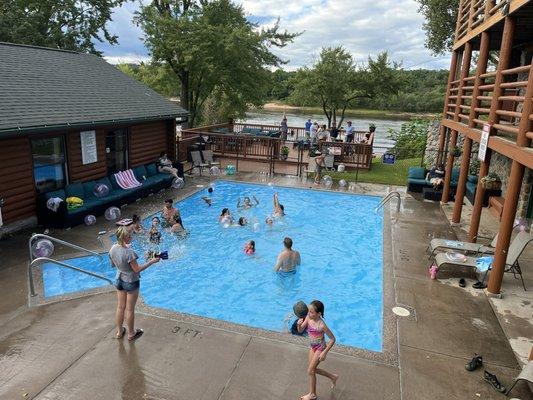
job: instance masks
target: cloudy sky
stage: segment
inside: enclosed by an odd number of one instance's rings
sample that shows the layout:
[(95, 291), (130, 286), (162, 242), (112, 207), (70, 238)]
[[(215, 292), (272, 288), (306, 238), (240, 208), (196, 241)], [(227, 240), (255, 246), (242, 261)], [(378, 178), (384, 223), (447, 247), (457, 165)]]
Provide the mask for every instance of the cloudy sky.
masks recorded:
[[(304, 32), (293, 43), (275, 52), (290, 62), (284, 67), (291, 70), (312, 65), (320, 51), (321, 47), (342, 45), (351, 52), (356, 62), (365, 62), (369, 55), (374, 56), (380, 52), (387, 50), (393, 60), (402, 62), (405, 69), (421, 68), (436, 69), (449, 67), (449, 57), (434, 57), (424, 46), (425, 35), (421, 28), (424, 21), (422, 16), (418, 13), (418, 4), (412, 0), (235, 0), (236, 3), (242, 4), (250, 20), (261, 25), (270, 25), (280, 16), (281, 26), (291, 32)], [(96, 46), (103, 53), (107, 60), (113, 63), (122, 62), (135, 62), (148, 60), (150, 56), (142, 41), (143, 32), (131, 22), (139, 4), (137, 0), (114, 10), (113, 20), (108, 26), (112, 33), (118, 35), (119, 44), (114, 46), (104, 43)]]

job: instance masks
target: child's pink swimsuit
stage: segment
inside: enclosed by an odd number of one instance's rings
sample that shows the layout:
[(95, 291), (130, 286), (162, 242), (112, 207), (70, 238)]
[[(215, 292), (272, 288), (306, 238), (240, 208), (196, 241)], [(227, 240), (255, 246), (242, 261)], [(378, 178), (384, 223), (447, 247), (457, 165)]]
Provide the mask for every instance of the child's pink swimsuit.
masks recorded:
[(326, 343), (323, 330), (315, 328), (308, 324), (307, 329), (308, 334), (310, 339), (310, 345), (313, 352), (316, 352), (317, 350), (322, 351), (326, 348)]

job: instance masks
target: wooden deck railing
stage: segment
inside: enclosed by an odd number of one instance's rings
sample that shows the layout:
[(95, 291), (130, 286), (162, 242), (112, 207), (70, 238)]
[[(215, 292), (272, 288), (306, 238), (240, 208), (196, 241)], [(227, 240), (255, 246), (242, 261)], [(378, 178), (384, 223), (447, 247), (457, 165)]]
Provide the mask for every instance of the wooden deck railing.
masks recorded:
[[(458, 122), (467, 125), (472, 121), (472, 126), (480, 130), (486, 124), (492, 107), (496, 107), (495, 113), (500, 121), (493, 125), (497, 135), (510, 137), (516, 140), (518, 133), (518, 127), (522, 118), (533, 120), (533, 115), (523, 115), (524, 101), (533, 101), (533, 98), (525, 98), (525, 90), (529, 82), (533, 77), (529, 77), (532, 64), (508, 69), (502, 71), (503, 79), (499, 86), (502, 94), (498, 97), (498, 101), (493, 103), (493, 94), (496, 90), (495, 81), (496, 71), (489, 72), (479, 75), (480, 81), (476, 105), (471, 114), (472, 96), (474, 89), (473, 83), (476, 77), (470, 76), (462, 80), (462, 88), (461, 95), (458, 95), (461, 84), (461, 80), (452, 81), (450, 86), (447, 107), (445, 112), (444, 119), (454, 120), (456, 106), (460, 109)], [(527, 132), (527, 137), (533, 140), (533, 133)]]
[[(276, 164), (282, 163), (294, 165), (299, 176), (309, 162), (309, 144), (305, 140), (305, 132), (303, 128), (289, 127), (288, 140), (284, 141), (277, 137), (242, 134), (242, 130), (247, 127), (271, 131), (276, 130), (277, 126), (254, 124), (228, 123), (183, 130), (178, 141), (178, 161), (182, 162), (190, 160), (189, 154), (192, 149), (205, 147), (211, 149), (219, 157), (234, 159), (238, 169), (238, 160), (254, 161), (269, 164), (271, 173), (275, 172)], [(320, 142), (317, 146), (319, 150), (328, 152), (334, 155), (336, 164), (343, 163), (347, 168), (370, 169), (373, 155), (373, 144), (333, 142)], [(280, 150), (283, 145), (287, 145), (291, 151), (287, 160), (280, 156)], [(227, 129), (228, 133), (213, 132), (213, 130)], [(359, 138), (364, 138), (364, 132), (357, 132)]]

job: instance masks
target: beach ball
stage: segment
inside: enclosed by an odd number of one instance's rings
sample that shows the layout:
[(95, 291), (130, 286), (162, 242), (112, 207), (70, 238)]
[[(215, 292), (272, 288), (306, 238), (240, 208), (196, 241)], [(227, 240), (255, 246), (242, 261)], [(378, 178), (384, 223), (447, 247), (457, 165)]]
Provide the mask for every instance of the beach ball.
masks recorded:
[(95, 196), (95, 197), (99, 198), (107, 196), (109, 193), (109, 188), (107, 185), (100, 183), (99, 183), (94, 186), (93, 193)]
[(341, 164), (338, 165), (338, 172), (344, 172), (345, 170), (345, 165), (341, 163)]
[(211, 175), (219, 175), (220, 173), (220, 169), (216, 166), (212, 166), (209, 171)]
[(121, 212), (119, 208), (114, 206), (107, 208), (104, 215), (105, 215), (106, 220), (111, 221), (118, 219), (121, 215)]
[(88, 226), (94, 225), (96, 222), (96, 217), (93, 215), (86, 215), (84, 219), (84, 223)]
[(346, 187), (347, 183), (346, 180), (342, 179), (339, 182), (339, 187), (343, 188)]
[(182, 178), (178, 177), (173, 180), (171, 187), (174, 189), (180, 189), (184, 187), (184, 181)]
[(333, 181), (331, 177), (332, 176), (326, 175), (322, 178), (322, 182), (324, 186), (329, 187), (333, 184)]
[(227, 165), (226, 168), (226, 174), (229, 175), (234, 175), (236, 171), (236, 167), (233, 165)]
[(54, 250), (54, 246), (52, 242), (50, 240), (46, 239), (42, 239), (35, 241), (32, 246), (32, 252), (33, 256), (37, 258), (42, 257), (49, 257), (53, 254)]
[(193, 169), (192, 167), (191, 173), (192, 175), (196, 175), (200, 174), (200, 169), (196, 167), (194, 167)]

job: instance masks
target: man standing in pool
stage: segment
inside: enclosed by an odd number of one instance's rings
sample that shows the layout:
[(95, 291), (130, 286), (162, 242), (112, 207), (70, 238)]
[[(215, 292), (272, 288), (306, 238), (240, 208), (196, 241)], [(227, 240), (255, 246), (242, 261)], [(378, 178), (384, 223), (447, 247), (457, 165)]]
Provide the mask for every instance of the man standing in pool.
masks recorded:
[(179, 218), (178, 222), (183, 226), (179, 210), (173, 207), (173, 199), (166, 199), (164, 203), (164, 207), (162, 211), (162, 228), (168, 228), (175, 224), (175, 215)]
[(299, 252), (292, 249), (293, 242), (291, 238), (285, 237), (283, 241), (284, 246), (284, 250), (279, 254), (275, 268), (275, 272), (279, 272), (280, 270), (283, 272), (291, 272), (295, 271), (296, 267), (301, 264), (301, 258)]
[(277, 193), (275, 193), (273, 197), (273, 206), (274, 210), (273, 215), (275, 217), (281, 217), (285, 215), (284, 211), (284, 207), (283, 205), (279, 203), (279, 198)]

